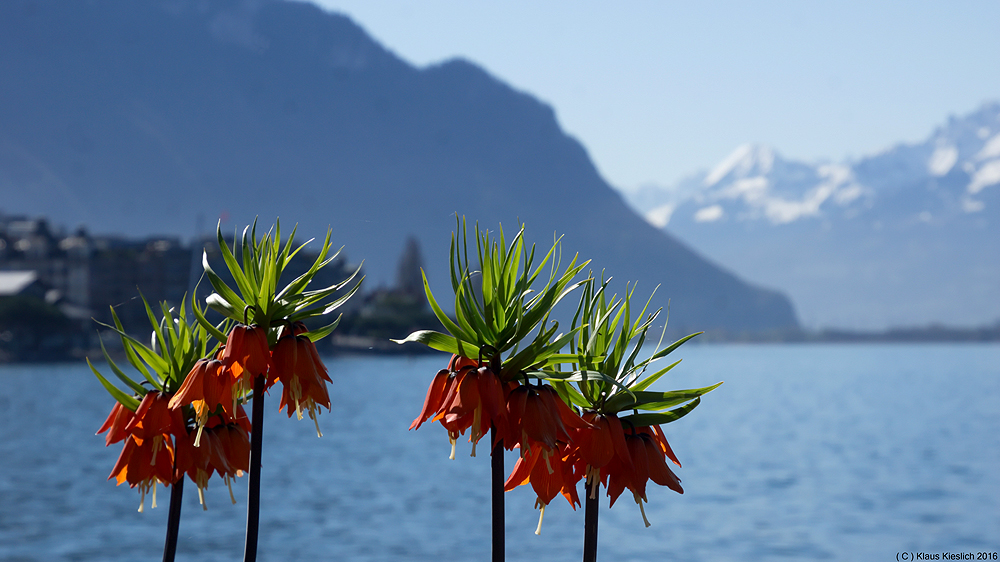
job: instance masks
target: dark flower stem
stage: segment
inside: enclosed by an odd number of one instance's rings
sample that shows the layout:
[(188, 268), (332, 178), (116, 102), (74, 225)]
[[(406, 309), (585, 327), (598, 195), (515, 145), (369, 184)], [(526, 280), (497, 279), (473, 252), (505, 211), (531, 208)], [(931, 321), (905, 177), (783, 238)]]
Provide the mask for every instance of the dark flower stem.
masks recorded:
[(162, 562), (173, 562), (175, 558), (181, 512), (184, 480), (183, 472), (178, 479), (171, 486), (171, 491), (166, 534)]
[[(505, 543), (504, 466), (504, 453), (503, 440), (496, 442), (491, 453), (492, 485), (492, 562), (503, 562), (505, 558)], [(496, 441), (496, 428), (491, 426), (490, 437), (491, 442)]]
[(600, 496), (597, 493), (591, 493), (590, 486), (585, 486), (586, 496), (585, 509), (584, 543), (583, 558), (583, 562), (596, 562), (597, 558), (598, 526)]
[(247, 508), (247, 523), (244, 562), (256, 562), (258, 536), (260, 492), (260, 476), (263, 420), (264, 412), (264, 393), (265, 379), (264, 375), (257, 375), (254, 380), (252, 404), (252, 416), (251, 445)]

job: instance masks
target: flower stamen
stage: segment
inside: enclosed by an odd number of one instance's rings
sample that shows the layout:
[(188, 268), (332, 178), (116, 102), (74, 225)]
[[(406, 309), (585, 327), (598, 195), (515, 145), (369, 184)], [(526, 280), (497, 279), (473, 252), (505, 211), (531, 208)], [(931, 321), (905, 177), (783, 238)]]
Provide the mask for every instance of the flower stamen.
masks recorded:
[(162, 446), (163, 442), (163, 435), (158, 435), (153, 438), (150, 466), (155, 466), (157, 454)]
[(642, 517), (647, 528), (651, 526), (651, 525), (646, 516), (643, 505), (643, 501), (641, 497), (637, 493), (633, 492), (634, 497), (636, 502), (639, 506)]
[(233, 479), (227, 475), (223, 478), (227, 486), (231, 500), (231, 501), (234, 506), (237, 502), (234, 495), (231, 484)]
[(297, 419), (302, 420), (303, 418), (300, 401), (302, 394), (301, 384), (298, 379), (298, 377), (293, 376), (289, 382), (291, 394), (295, 402), (295, 408)]
[(482, 436), (480, 425), (481, 425), (482, 413), (482, 405), (475, 407), (473, 418), (472, 431), (470, 438), (472, 444), (471, 457), (476, 457), (476, 448), (478, 441)]
[(554, 472), (549, 459), (551, 452), (547, 449), (542, 448), (542, 454), (547, 470), (549, 474), (553, 474)]
[(540, 535), (542, 523), (543, 521), (546, 504), (541, 501), (540, 499), (536, 499), (535, 507), (538, 507), (540, 510), (539, 520), (535, 532), (536, 535)]
[(205, 501), (204, 489), (207, 488), (208, 473), (200, 469), (197, 472), (197, 478), (195, 482), (198, 488), (199, 500), (203, 508), (203, 511), (207, 511), (207, 505)]
[(314, 422), (316, 428), (317, 436), (322, 437), (323, 435), (318, 424), (318, 414), (315, 402), (311, 397), (307, 399), (307, 407), (309, 412), (309, 416)]

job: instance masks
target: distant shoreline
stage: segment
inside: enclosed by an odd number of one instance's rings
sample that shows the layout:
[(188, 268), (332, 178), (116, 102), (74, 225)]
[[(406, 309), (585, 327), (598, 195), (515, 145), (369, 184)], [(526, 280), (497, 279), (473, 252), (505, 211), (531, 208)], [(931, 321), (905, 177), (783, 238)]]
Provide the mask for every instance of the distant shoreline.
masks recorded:
[[(755, 344), (780, 343), (784, 344), (811, 343), (831, 343), (835, 344), (854, 343), (1000, 343), (1000, 322), (992, 326), (973, 328), (954, 328), (937, 325), (918, 328), (893, 328), (882, 331), (858, 331), (827, 329), (815, 331), (803, 330), (793, 330), (778, 332), (750, 332), (738, 334), (710, 331), (694, 339), (690, 343), (711, 344), (742, 343)], [(332, 347), (334, 353), (354, 353), (378, 355), (417, 355), (439, 353), (431, 349), (414, 343), (402, 345), (386, 340), (362, 336), (333, 336)]]
[(846, 330), (842, 329), (792, 330), (769, 332), (750, 332), (735, 334), (720, 332), (708, 332), (699, 338), (704, 343), (712, 342), (717, 343), (949, 343), (972, 342), (1000, 342), (1000, 321), (992, 325), (969, 328), (958, 328), (935, 324), (922, 327), (900, 327), (877, 331)]
[[(780, 332), (731, 334), (709, 331), (693, 340), (688, 344), (795, 344), (826, 343), (833, 344), (966, 343), (1000, 343), (1000, 322), (992, 326), (973, 328), (954, 328), (936, 325), (919, 328), (895, 328), (882, 331), (857, 331), (828, 329), (816, 331), (794, 330)], [(395, 355), (415, 356), (442, 353), (416, 343), (398, 344), (390, 340), (366, 336), (334, 335), (329, 343), (323, 346), (321, 353), (335, 355), (349, 354), (356, 355), (388, 356)], [(32, 360), (17, 361), (0, 355), (0, 366), (7, 365), (49, 363), (71, 363), (82, 362), (86, 356), (93, 361), (103, 361), (102, 351), (98, 348), (89, 351), (75, 350), (65, 356), (46, 361)], [(124, 360), (124, 354), (112, 346), (109, 351), (115, 360)]]

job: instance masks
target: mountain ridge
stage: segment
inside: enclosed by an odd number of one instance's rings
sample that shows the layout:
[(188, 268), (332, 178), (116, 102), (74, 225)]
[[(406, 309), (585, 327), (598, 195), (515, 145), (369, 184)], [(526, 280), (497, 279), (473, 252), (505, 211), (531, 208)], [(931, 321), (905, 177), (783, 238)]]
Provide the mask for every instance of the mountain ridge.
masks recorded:
[(786, 159), (770, 147), (743, 145), (712, 169), (687, 177), (668, 190), (651, 187), (628, 195), (633, 209), (644, 209), (647, 221), (674, 234), (717, 262), (726, 263), (742, 277), (790, 292), (808, 326), (871, 330), (942, 322), (954, 325), (986, 325), (1000, 318), (1000, 182), (1000, 102), (988, 102), (965, 116), (950, 118), (920, 142), (902, 143), (853, 161), (812, 163)]
[(454, 60), (417, 70), (385, 49), (345, 16), (327, 13), (310, 4), (269, 0), (208, 3), (189, 1), (72, 3), (38, 0), (0, 5), (0, 122), (0, 192), (4, 212), (46, 215), (57, 223), (131, 235), (168, 234), (191, 237), (225, 216), (224, 230), (248, 223), (258, 216), (267, 225), (275, 216), (298, 221), (305, 236), (322, 236), (328, 224), (352, 262), (364, 258), (370, 283), (387, 284), (404, 241), (411, 233), (419, 238), (434, 291), (447, 295), (447, 245), (458, 213), (491, 228), (526, 223), (529, 240), (547, 246), (553, 231), (564, 235), (564, 253), (580, 253), (621, 280), (638, 280), (647, 291), (662, 283), (654, 307), (671, 299), (671, 325), (679, 331), (708, 328), (732, 331), (796, 329), (793, 305), (781, 294), (749, 285), (693, 253), (688, 247), (645, 223), (599, 175), (582, 144), (562, 132), (552, 108), (498, 80), (468, 61)]

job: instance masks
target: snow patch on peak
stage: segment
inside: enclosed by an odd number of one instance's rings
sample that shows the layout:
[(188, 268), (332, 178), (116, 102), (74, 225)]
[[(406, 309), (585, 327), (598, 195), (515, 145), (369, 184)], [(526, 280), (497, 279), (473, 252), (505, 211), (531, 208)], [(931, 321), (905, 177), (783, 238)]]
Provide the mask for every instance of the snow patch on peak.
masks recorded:
[(841, 164), (824, 164), (817, 167), (817, 173), (831, 183), (838, 185), (849, 182), (853, 179), (853, 174), (849, 166)]
[[(841, 207), (845, 207), (871, 191), (857, 183), (851, 167), (841, 164), (824, 164), (809, 168), (804, 166), (791, 172), (784, 168), (772, 168), (770, 174), (761, 174), (759, 169), (773, 165), (774, 157), (770, 150), (753, 152), (753, 147), (746, 145), (736, 152), (716, 169), (710, 179), (717, 183), (714, 190), (705, 192), (699, 200), (704, 206), (693, 215), (696, 222), (713, 222), (723, 217), (723, 208), (712, 204), (723, 201), (739, 201), (744, 210), (735, 214), (735, 219), (742, 220), (763, 218), (776, 225), (786, 224), (802, 218), (821, 215), (822, 206), (831, 200)], [(789, 181), (793, 187), (789, 190)]]
[(952, 168), (958, 160), (959, 152), (957, 148), (953, 145), (941, 145), (936, 148), (928, 161), (927, 168), (929, 173), (935, 176), (940, 177), (946, 175)]
[(836, 191), (836, 186), (829, 183), (823, 183), (813, 189), (800, 201), (795, 201), (777, 198), (769, 200), (765, 206), (765, 213), (768, 219), (774, 224), (784, 224), (792, 222), (802, 217), (818, 215), (821, 205)]
[(983, 160), (1000, 157), (1000, 132), (988, 140), (975, 158), (977, 160)]
[(666, 203), (655, 208), (645, 213), (644, 218), (652, 225), (658, 228), (663, 228), (667, 226), (676, 207), (676, 205), (672, 203)]
[(769, 185), (768, 179), (763, 176), (755, 176), (753, 177), (737, 179), (727, 186), (719, 195), (724, 198), (737, 199), (741, 198), (749, 203), (760, 200), (766, 197)]
[(745, 176), (755, 172), (762, 175), (770, 172), (774, 164), (775, 154), (771, 148), (760, 145), (746, 144), (740, 146), (716, 166), (704, 179), (704, 186), (713, 186), (728, 175), (735, 172), (741, 176)]
[(845, 206), (866, 194), (868, 190), (857, 182), (853, 172), (850, 167), (842, 164), (826, 164), (817, 167), (817, 173), (823, 180), (819, 186), (818, 191), (829, 189), (829, 194), (838, 205)]
[(724, 211), (720, 205), (717, 204), (699, 209), (694, 215), (694, 220), (699, 223), (706, 222), (714, 222), (723, 217)]
[[(919, 204), (931, 213), (934, 222), (949, 221), (968, 213), (981, 213), (990, 203), (978, 195), (985, 190), (997, 191), (1000, 187), (1000, 103), (992, 103), (967, 116), (952, 118), (923, 142), (896, 145), (876, 155), (839, 163), (788, 160), (769, 147), (758, 144), (744, 144), (733, 151), (708, 172), (690, 176), (669, 189), (658, 189), (655, 197), (632, 195), (629, 201), (652, 225), (662, 227), (668, 223), (681, 230), (690, 222), (720, 224), (724, 223), (757, 222), (779, 225), (820, 218), (827, 224), (831, 221), (850, 221), (864, 214), (868, 222), (904, 220), (901, 207)], [(904, 219), (913, 222), (917, 216), (911, 209)]]
[(861, 186), (855, 183), (853, 183), (845, 187), (836, 191), (833, 196), (836, 203), (841, 206), (845, 206), (865, 194), (865, 189)]
[(972, 195), (979, 193), (986, 187), (1000, 183), (1000, 159), (987, 162), (975, 172), (970, 183), (967, 187), (967, 192)]

